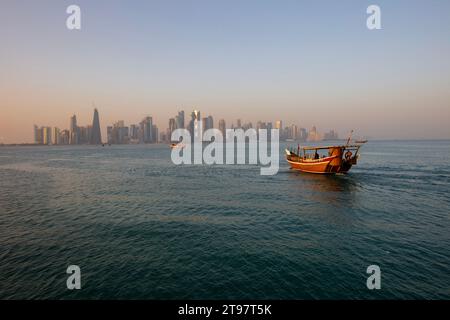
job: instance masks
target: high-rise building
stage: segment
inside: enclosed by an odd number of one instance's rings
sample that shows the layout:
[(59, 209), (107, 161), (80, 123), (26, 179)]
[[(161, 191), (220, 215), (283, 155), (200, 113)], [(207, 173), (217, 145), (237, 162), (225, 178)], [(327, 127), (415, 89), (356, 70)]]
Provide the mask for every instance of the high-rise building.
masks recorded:
[(90, 144), (100, 144), (102, 143), (100, 126), (98, 110), (95, 107), (94, 111), (92, 127), (90, 135), (89, 134), (90, 140)]
[(205, 131), (214, 127), (213, 120), (212, 116), (209, 116), (202, 119), (202, 127), (203, 131)]
[(62, 132), (61, 130), (59, 137), (58, 144), (62, 144), (65, 145), (69, 144), (70, 140), (70, 131), (68, 130), (63, 130)]
[(70, 119), (70, 144), (78, 144), (79, 142), (79, 136), (77, 122), (76, 115), (73, 115)]
[(181, 111), (179, 111), (177, 116), (175, 118), (176, 124), (176, 128), (184, 128), (185, 126), (184, 121), (185, 123), (185, 114), (183, 110)]
[(138, 137), (139, 131), (139, 126), (134, 124), (133, 123), (130, 127), (129, 133), (130, 137), (131, 140), (135, 140), (132, 142), (137, 142), (139, 135)]
[(169, 134), (169, 129), (167, 129), (167, 132), (161, 132), (159, 138), (160, 142), (169, 142), (170, 137)]
[(313, 142), (322, 140), (321, 136), (317, 130), (315, 126), (313, 126), (310, 131), (309, 131), (307, 140)]
[(275, 123), (275, 129), (279, 129), (280, 131), (284, 128), (282, 126), (282, 122), (281, 120), (277, 120)]
[(305, 128), (300, 128), (299, 133), (299, 140), (304, 141), (306, 141), (308, 136), (307, 131)]
[(60, 142), (60, 132), (59, 128), (55, 127), (54, 127), (52, 131), (52, 144), (54, 145), (58, 145)]
[(50, 145), (52, 141), (51, 127), (43, 127), (42, 133), (43, 139), (43, 144), (46, 145)]
[(128, 144), (130, 141), (130, 132), (129, 128), (125, 125), (123, 120), (120, 120), (113, 124), (113, 126), (107, 126), (108, 143), (111, 144)]
[(158, 143), (159, 141), (159, 131), (156, 125), (152, 125), (152, 143)]
[(214, 128), (214, 121), (212, 116), (211, 115), (207, 117), (207, 129), (211, 129)]
[(40, 128), (36, 125), (34, 125), (34, 143), (37, 144), (42, 144), (43, 142), (42, 132), (42, 128)]
[(293, 124), (291, 126), (291, 139), (296, 140), (300, 139), (299, 138), (299, 130), (297, 125)]
[(153, 121), (152, 117), (148, 116), (142, 120), (140, 124), (139, 135), (140, 142), (145, 143), (152, 143), (153, 141)]
[(237, 128), (238, 129), (242, 127), (241, 123), (241, 119), (237, 119), (236, 129)]
[(89, 127), (87, 127), (79, 126), (77, 129), (78, 138), (77, 140), (77, 144), (85, 144), (89, 143), (89, 131), (90, 131)]
[(174, 118), (170, 118), (169, 121), (169, 131), (171, 135), (172, 133), (176, 128), (177, 130), (177, 124), (175, 119)]
[(226, 137), (226, 123), (224, 119), (220, 119), (219, 122), (219, 129), (221, 132), (224, 138)]

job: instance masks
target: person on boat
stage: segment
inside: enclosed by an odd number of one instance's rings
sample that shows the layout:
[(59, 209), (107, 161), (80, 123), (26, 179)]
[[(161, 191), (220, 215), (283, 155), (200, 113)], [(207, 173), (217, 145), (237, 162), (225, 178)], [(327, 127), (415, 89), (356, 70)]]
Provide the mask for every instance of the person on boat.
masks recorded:
[(314, 159), (319, 159), (319, 155), (317, 151), (316, 150), (314, 157)]

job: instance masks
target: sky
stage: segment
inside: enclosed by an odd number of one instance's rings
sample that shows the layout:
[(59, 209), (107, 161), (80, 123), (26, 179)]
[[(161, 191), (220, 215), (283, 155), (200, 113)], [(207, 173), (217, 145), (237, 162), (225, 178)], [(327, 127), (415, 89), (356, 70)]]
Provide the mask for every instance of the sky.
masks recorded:
[[(361, 136), (377, 139), (450, 139), (450, 0), (412, 1), (344, 0), (340, 1), (262, 0), (163, 0), (159, 1), (75, 0), (0, 0), (0, 143), (33, 142), (33, 125), (69, 128), (69, 116), (76, 114), (80, 125), (91, 124), (94, 105), (99, 111), (103, 137), (107, 126), (121, 119), (127, 124), (139, 123), (146, 115), (151, 115), (161, 131), (167, 128), (169, 118), (174, 117), (178, 110), (185, 110), (187, 117), (193, 109), (201, 110), (202, 116), (213, 115), (216, 127), (219, 119), (225, 119), (228, 127), (239, 118), (246, 122), (282, 120), (284, 125), (295, 124), (308, 129), (314, 125), (322, 132), (335, 129), (343, 136), (353, 129)], [(69, 30), (66, 26), (66, 7), (76, 3), (81, 9), (81, 30)], [(367, 7), (376, 3), (381, 9), (381, 30), (370, 30), (366, 27)]]

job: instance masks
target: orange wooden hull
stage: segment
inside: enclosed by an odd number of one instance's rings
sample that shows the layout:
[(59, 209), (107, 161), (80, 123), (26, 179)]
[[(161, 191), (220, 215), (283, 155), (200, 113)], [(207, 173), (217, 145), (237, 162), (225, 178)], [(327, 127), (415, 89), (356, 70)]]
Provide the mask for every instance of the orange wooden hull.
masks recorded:
[(333, 156), (315, 160), (305, 160), (296, 157), (293, 159), (287, 156), (287, 160), (290, 165), (292, 169), (308, 173), (327, 174), (346, 173), (351, 168), (352, 164), (344, 161), (337, 156)]

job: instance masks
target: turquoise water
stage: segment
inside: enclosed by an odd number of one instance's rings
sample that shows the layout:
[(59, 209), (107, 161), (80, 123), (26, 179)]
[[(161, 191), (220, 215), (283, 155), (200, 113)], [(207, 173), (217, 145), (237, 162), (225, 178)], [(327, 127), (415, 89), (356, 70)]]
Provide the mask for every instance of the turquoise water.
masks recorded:
[[(0, 147), (0, 298), (55, 299), (89, 298), (160, 299), (380, 299), (450, 298), (450, 141), (423, 141), (383, 142), (371, 141), (362, 148), (360, 162), (347, 176), (318, 176), (290, 171), (283, 160), (276, 176), (261, 176), (258, 166), (174, 166), (170, 159), (170, 149), (165, 145), (136, 145), (104, 147)], [(71, 264), (79, 265), (82, 273), (82, 290), (66, 290), (66, 267)], [(371, 291), (366, 288), (366, 268), (373, 264), (379, 265), (382, 273), (382, 290)]]

